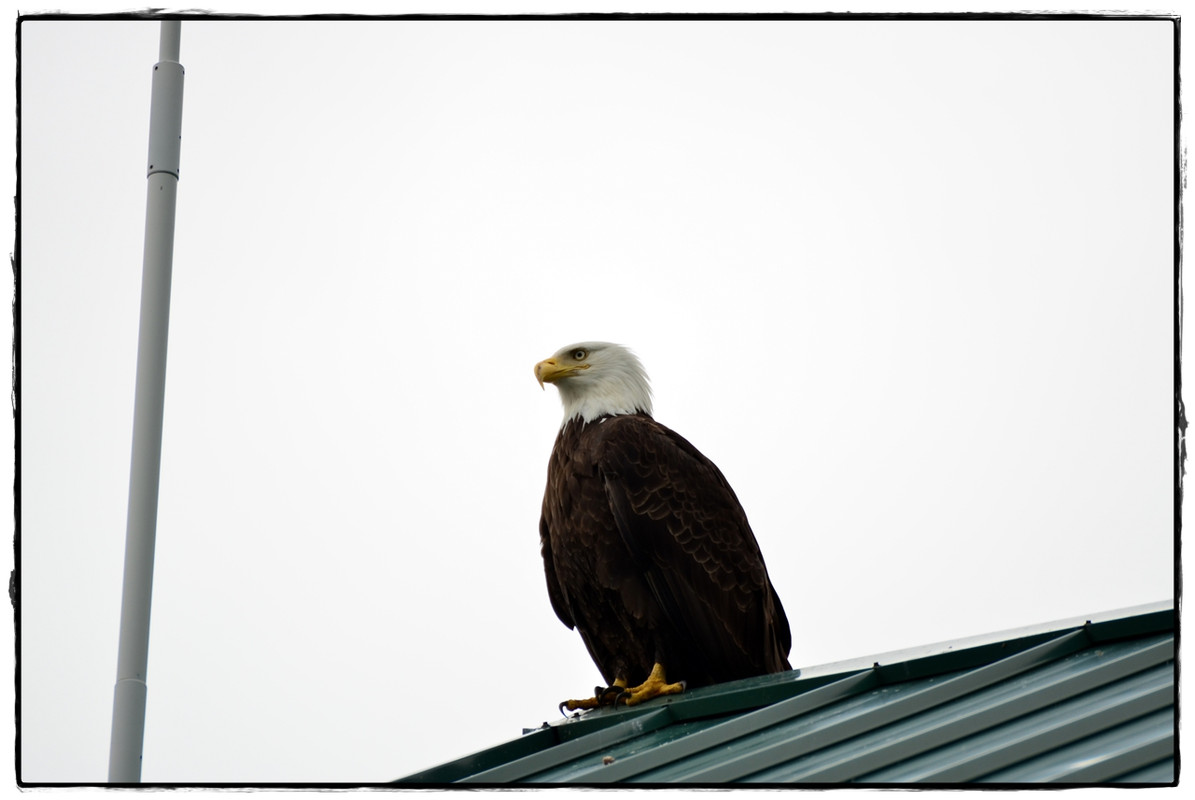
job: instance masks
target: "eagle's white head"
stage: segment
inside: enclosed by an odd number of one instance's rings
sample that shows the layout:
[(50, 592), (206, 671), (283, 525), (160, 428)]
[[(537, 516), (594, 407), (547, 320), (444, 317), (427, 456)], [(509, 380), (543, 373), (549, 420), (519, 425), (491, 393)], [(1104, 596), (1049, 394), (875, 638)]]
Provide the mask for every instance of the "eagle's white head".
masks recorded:
[(625, 346), (604, 342), (583, 342), (564, 347), (552, 356), (535, 365), (535, 375), (540, 384), (554, 383), (559, 391), (564, 408), (564, 424), (576, 417), (587, 423), (604, 416), (638, 413), (651, 414), (651, 392), (648, 377), (639, 359)]

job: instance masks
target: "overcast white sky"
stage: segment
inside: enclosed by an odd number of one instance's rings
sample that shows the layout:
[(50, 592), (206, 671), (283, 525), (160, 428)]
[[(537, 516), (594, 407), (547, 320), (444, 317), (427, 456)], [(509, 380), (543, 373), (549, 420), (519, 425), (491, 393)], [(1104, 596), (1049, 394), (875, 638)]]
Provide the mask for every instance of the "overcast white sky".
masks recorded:
[[(181, 34), (186, 83), (143, 777), (147, 782), (387, 781), (516, 736), (601, 679), (577, 636), (554, 618), (545, 590), (536, 529), (547, 461), (561, 413), (555, 391), (539, 392), (530, 368), (572, 340), (605, 339), (632, 345), (654, 379), (657, 416), (718, 462), (746, 508), (795, 632), (791, 661), (797, 668), (1173, 597), (1173, 30), (1169, 22), (186, 22)], [(21, 760), (26, 781), (101, 781), (106, 778), (124, 542), (143, 232), (150, 73), (158, 51), (159, 23), (28, 21), (21, 26)]]

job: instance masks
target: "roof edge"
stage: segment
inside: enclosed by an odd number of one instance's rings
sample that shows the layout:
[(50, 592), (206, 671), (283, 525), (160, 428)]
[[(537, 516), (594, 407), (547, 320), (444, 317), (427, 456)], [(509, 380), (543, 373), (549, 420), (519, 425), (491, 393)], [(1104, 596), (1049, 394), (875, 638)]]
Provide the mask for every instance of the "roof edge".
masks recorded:
[[(893, 651), (802, 668), (800, 672), (803, 678), (843, 673), (869, 668), (876, 664), (886, 665), (970, 650), (990, 645), (1054, 634), (1088, 625), (1100, 628), (1110, 623), (1168, 614), (1172, 616), (1168, 622), (1160, 618), (1154, 623), (1164, 626), (1156, 630), (1174, 629), (1173, 615), (1175, 604), (1172, 599), (1152, 603), (1014, 628), (952, 640), (947, 640)], [(1153, 624), (1141, 619), (1142, 634), (1154, 632)]]
[(975, 668), (1029, 649), (1072, 631), (1084, 630), (1087, 640), (1101, 642), (1134, 638), (1176, 630), (1175, 604), (1171, 601), (1158, 602), (880, 654), (699, 688), (683, 694), (660, 698), (638, 707), (601, 708), (533, 729), (524, 729), (524, 734), (505, 743), (399, 778), (397, 783), (449, 783), (614, 725), (628, 722), (668, 706), (676, 719), (740, 712), (765, 706), (857, 673), (871, 671), (881, 684)]

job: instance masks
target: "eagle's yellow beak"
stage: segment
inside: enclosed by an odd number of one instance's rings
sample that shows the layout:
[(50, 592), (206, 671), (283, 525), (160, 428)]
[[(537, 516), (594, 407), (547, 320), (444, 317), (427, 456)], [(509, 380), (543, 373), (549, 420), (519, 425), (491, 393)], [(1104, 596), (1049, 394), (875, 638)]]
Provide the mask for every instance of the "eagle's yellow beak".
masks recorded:
[(588, 369), (589, 364), (578, 364), (560, 365), (554, 357), (538, 362), (534, 367), (535, 376), (542, 389), (545, 383), (554, 383), (573, 374), (582, 369)]

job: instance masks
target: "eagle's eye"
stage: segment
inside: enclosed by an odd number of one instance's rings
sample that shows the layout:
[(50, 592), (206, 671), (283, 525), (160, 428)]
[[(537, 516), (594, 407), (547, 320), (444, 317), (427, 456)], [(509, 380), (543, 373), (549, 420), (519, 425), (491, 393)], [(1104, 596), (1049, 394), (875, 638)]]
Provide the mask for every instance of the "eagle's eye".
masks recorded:
[(584, 360), (587, 354), (584, 349), (578, 349), (573, 352), (572, 355), (573, 358), (578, 361)]

